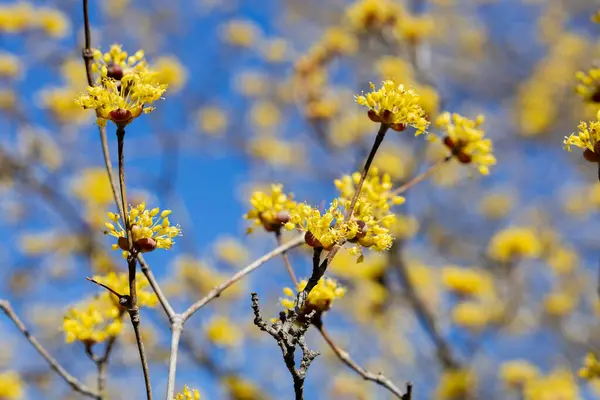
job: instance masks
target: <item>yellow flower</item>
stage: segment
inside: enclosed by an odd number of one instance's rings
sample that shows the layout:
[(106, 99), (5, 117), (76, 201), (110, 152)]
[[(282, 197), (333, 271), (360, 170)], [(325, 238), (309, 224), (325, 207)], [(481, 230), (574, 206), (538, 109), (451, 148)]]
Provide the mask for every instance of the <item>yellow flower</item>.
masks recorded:
[(328, 52), (343, 55), (352, 55), (356, 53), (359, 47), (359, 42), (355, 35), (351, 32), (342, 28), (336, 27), (331, 27), (324, 32), (321, 43)]
[(187, 385), (185, 385), (182, 392), (176, 394), (174, 400), (200, 400), (200, 394), (198, 390), (196, 389), (191, 390)]
[(484, 120), (484, 117), (480, 115), (475, 120), (471, 120), (458, 114), (445, 112), (438, 117), (435, 124), (442, 129), (445, 134), (442, 142), (452, 151), (452, 155), (460, 162), (466, 164), (472, 164), (477, 167), (480, 173), (486, 175), (489, 173), (489, 166), (496, 165), (496, 160), (492, 152), (492, 143), (490, 139), (484, 139), (485, 133), (480, 127)]
[(437, 388), (435, 398), (438, 400), (456, 400), (468, 398), (470, 393), (475, 392), (477, 387), (477, 375), (473, 371), (465, 369), (448, 369), (443, 372)]
[(567, 293), (563, 291), (556, 291), (547, 295), (544, 300), (544, 304), (546, 312), (551, 315), (558, 317), (563, 317), (569, 314), (577, 305), (579, 300), (577, 295), (571, 293)]
[(279, 109), (273, 102), (267, 101), (260, 101), (253, 105), (250, 111), (250, 121), (256, 129), (271, 128), (279, 124), (281, 119), (281, 113)]
[[(304, 314), (308, 314), (314, 310), (318, 313), (321, 313), (327, 311), (332, 307), (334, 300), (342, 298), (346, 292), (346, 288), (338, 284), (334, 279), (327, 277), (322, 277), (314, 288), (310, 292), (301, 312)], [(287, 297), (280, 300), (284, 308), (292, 309), (296, 298), (296, 294), (291, 288), (287, 287), (283, 291)], [(301, 292), (307, 286), (307, 280), (303, 280), (298, 283), (297, 292)]]
[(67, 123), (76, 124), (88, 121), (90, 119), (90, 115), (75, 102), (72, 100), (77, 96), (79, 92), (77, 89), (70, 87), (55, 87), (51, 88), (44, 88), (37, 93), (39, 108), (47, 109), (60, 123)]
[(168, 85), (170, 91), (177, 92), (184, 86), (187, 80), (188, 74), (186, 69), (175, 56), (163, 56), (155, 60), (153, 64), (153, 70), (156, 74), (156, 78), (158, 82)]
[[(182, 295), (182, 288), (186, 291), (195, 296), (204, 296), (210, 292), (214, 287), (221, 284), (227, 280), (229, 276), (223, 273), (218, 272), (204, 261), (194, 259), (188, 256), (181, 256), (175, 261), (176, 280), (170, 289), (174, 295)], [(238, 298), (242, 293), (244, 286), (238, 283), (232, 286), (221, 294), (221, 298), (227, 300)]]
[(272, 135), (262, 134), (254, 137), (248, 144), (248, 153), (258, 159), (279, 167), (288, 167), (302, 165), (306, 158), (304, 154), (304, 147), (303, 142), (287, 140), (283, 140)]
[(592, 15), (591, 20), (592, 22), (596, 23), (600, 23), (600, 10), (598, 11)]
[(357, 0), (346, 9), (346, 15), (352, 28), (358, 31), (381, 29), (386, 25), (390, 25), (403, 16), (405, 12), (401, 5), (398, 3), (387, 0)]
[[(257, 191), (253, 193), (250, 202), (252, 207), (244, 217), (246, 219), (254, 222), (254, 225), (262, 225), (266, 231), (273, 232), (278, 230), (290, 220), (291, 213), (295, 209), (297, 204), (293, 199), (293, 195), (283, 193), (283, 185), (274, 183), (271, 187), (271, 193), (265, 193), (261, 191)], [(251, 232), (253, 228), (249, 228), (248, 231)]]
[(223, 378), (223, 383), (226, 387), (231, 400), (265, 400), (269, 398), (251, 381), (250, 381), (235, 375), (230, 375)]
[(432, 35), (435, 30), (435, 24), (433, 18), (428, 15), (423, 15), (415, 16), (407, 14), (397, 21), (394, 27), (394, 33), (398, 38), (412, 43), (416, 43)]
[(494, 293), (494, 286), (492, 278), (488, 274), (483, 271), (478, 271), (473, 269), (469, 269), (456, 266), (447, 266), (442, 269), (442, 280), (445, 287), (450, 291), (460, 295), (475, 296), (479, 296), (490, 295)]
[[(311, 247), (322, 248), (329, 251), (335, 244), (342, 244), (345, 240), (348, 227), (344, 221), (344, 217), (342, 212), (338, 206), (338, 201), (336, 198), (330, 205), (327, 211), (322, 214), (318, 208), (310, 206), (306, 204), (298, 204), (292, 212), (290, 216), (290, 220), (286, 225), (287, 230), (297, 227), (306, 233), (306, 241)], [(353, 238), (358, 231), (358, 227), (355, 222), (354, 233)]]
[(576, 251), (568, 247), (557, 247), (552, 249), (546, 260), (548, 264), (555, 273), (560, 274), (566, 274), (571, 272), (577, 267), (579, 263), (579, 259), (578, 255)]
[(260, 44), (260, 50), (266, 60), (271, 63), (279, 63), (288, 60), (289, 56), (289, 44), (286, 39), (278, 38), (274, 38), (272, 39), (267, 39), (263, 40)]
[[(138, 306), (143, 307), (155, 307), (159, 300), (153, 290), (152, 290), (148, 281), (142, 273), (136, 273), (136, 289)], [(129, 282), (128, 273), (119, 273), (111, 272), (104, 276), (94, 276), (94, 280), (107, 286), (122, 295), (129, 294)], [(115, 303), (116, 306), (119, 306), (119, 300), (115, 295), (110, 295), (111, 300)]]
[(23, 66), (18, 57), (10, 53), (0, 52), (0, 77), (7, 78), (14, 78), (18, 77), (22, 74), (23, 70)]
[(586, 72), (583, 71), (579, 71), (576, 73), (576, 77), (580, 83), (576, 87), (576, 92), (583, 97), (586, 101), (594, 103), (600, 103), (600, 68), (593, 67)]
[(66, 15), (58, 9), (44, 7), (36, 10), (36, 25), (40, 27), (49, 37), (60, 38), (64, 37), (70, 32), (70, 22)]
[(501, 379), (505, 385), (511, 388), (520, 388), (528, 382), (536, 378), (540, 375), (540, 371), (536, 366), (525, 360), (513, 360), (502, 363), (499, 374)]
[(414, 80), (414, 71), (412, 65), (400, 57), (390, 56), (383, 56), (376, 62), (375, 67), (380, 77), (384, 80), (389, 79), (394, 81), (413, 82)]
[(408, 126), (413, 126), (416, 130), (416, 135), (424, 134), (429, 125), (429, 123), (425, 117), (425, 112), (421, 107), (419, 103), (420, 96), (411, 89), (405, 89), (404, 84), (397, 85), (391, 80), (385, 80), (379, 90), (375, 90), (375, 85), (371, 83), (371, 92), (364, 95), (359, 95), (355, 96), (356, 101), (359, 105), (363, 105), (369, 109), (369, 117), (372, 121), (388, 124), (392, 129), (400, 131), (404, 130)]
[(537, 235), (531, 228), (510, 227), (496, 233), (492, 238), (488, 246), (488, 255), (497, 261), (506, 262), (521, 258), (536, 258), (540, 256), (542, 252), (542, 245)]
[(75, 196), (85, 202), (101, 206), (105, 206), (111, 204), (114, 200), (112, 194), (111, 184), (105, 168), (88, 168), (79, 172), (72, 189)]
[[(181, 236), (181, 229), (179, 225), (171, 226), (168, 216), (171, 214), (171, 210), (165, 210), (161, 212), (159, 208), (155, 208), (150, 210), (146, 209), (145, 202), (135, 207), (131, 206), (128, 215), (128, 219), (131, 225), (132, 239), (136, 250), (142, 252), (147, 252), (155, 250), (156, 248), (165, 249), (170, 249), (174, 243), (173, 238), (177, 236)], [(128, 246), (125, 229), (121, 225), (120, 220), (121, 216), (116, 213), (108, 213), (108, 217), (112, 222), (104, 223), (107, 230), (103, 232), (117, 238), (117, 242), (111, 246), (113, 250), (124, 249), (124, 257), (127, 257), (127, 252)]]
[(250, 254), (242, 242), (235, 238), (230, 236), (219, 237), (215, 242), (214, 248), (217, 258), (233, 266), (241, 266), (249, 260)]
[(13, 89), (4, 89), (0, 88), (0, 110), (11, 110), (15, 108), (17, 104), (17, 97)]
[(235, 322), (224, 316), (219, 316), (217, 315), (210, 319), (206, 326), (206, 334), (209, 341), (218, 346), (227, 347), (233, 347), (240, 343), (242, 336), (240, 329), (236, 327)]
[(482, 303), (470, 301), (458, 303), (452, 310), (452, 319), (454, 323), (462, 327), (475, 331), (480, 331), (490, 322), (490, 310), (488, 305)]
[(221, 135), (226, 130), (228, 123), (227, 116), (221, 107), (213, 106), (205, 106), (198, 111), (197, 120), (198, 126), (201, 131), (207, 135), (216, 136)]
[(595, 353), (589, 352), (586, 356), (584, 360), (584, 367), (580, 368), (578, 373), (579, 377), (584, 379), (589, 380), (595, 379), (600, 377), (600, 362), (597, 357)]
[(25, 384), (17, 372), (10, 370), (4, 372), (0, 372), (0, 399), (5, 400), (19, 400), (23, 398), (24, 392), (24, 388)]
[(125, 310), (117, 304), (111, 297), (116, 297), (108, 292), (104, 292), (97, 296), (69, 309), (64, 317), (63, 324), (63, 330), (65, 334), (65, 342), (70, 343), (76, 341), (80, 341), (90, 345), (96, 343), (104, 342), (111, 337), (117, 336), (122, 330), (123, 326), (122, 316)]
[(600, 139), (600, 110), (597, 116), (597, 121), (591, 121), (588, 123), (581, 121), (578, 127), (578, 133), (572, 133), (569, 137), (565, 137), (563, 143), (565, 148), (569, 151), (571, 151), (571, 146), (573, 146), (584, 149), (584, 158), (589, 161), (596, 162), (600, 159), (600, 154), (596, 154), (596, 145)]
[(490, 219), (500, 219), (506, 216), (514, 206), (514, 199), (509, 193), (493, 192), (484, 195), (479, 205), (479, 210), (482, 215)]
[(129, 57), (127, 52), (122, 51), (121, 46), (113, 45), (108, 53), (103, 54), (98, 50), (94, 50), (94, 62), (91, 69), (96, 73), (97, 86), (87, 88), (87, 94), (81, 94), (76, 98), (76, 103), (85, 109), (95, 109), (99, 118), (98, 123), (102, 125), (109, 119), (119, 125), (126, 125), (143, 113), (150, 113), (154, 109), (148, 106), (158, 100), (166, 90), (167, 85), (159, 83), (157, 73), (149, 70), (144, 59), (144, 54), (141, 50)]
[(253, 21), (240, 19), (238, 20), (234, 20), (228, 21), (225, 25), (221, 27), (221, 35), (224, 41), (225, 41), (232, 45), (240, 47), (248, 48), (255, 44), (260, 37), (261, 33), (260, 29)]
[(525, 385), (523, 396), (524, 400), (545, 400), (549, 399), (572, 400), (576, 400), (580, 399), (577, 383), (574, 378), (571, 372), (567, 370), (558, 369), (545, 376), (530, 380)]

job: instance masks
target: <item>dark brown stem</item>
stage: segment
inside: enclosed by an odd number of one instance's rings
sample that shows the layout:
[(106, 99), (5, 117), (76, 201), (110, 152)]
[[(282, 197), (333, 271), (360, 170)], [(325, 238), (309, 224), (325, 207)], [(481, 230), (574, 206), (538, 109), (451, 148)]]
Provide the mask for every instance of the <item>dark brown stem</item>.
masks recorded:
[[(125, 228), (130, 242), (132, 239), (130, 234), (129, 217), (127, 209), (127, 202), (125, 181), (124, 160), (124, 142), (125, 130), (123, 126), (118, 126), (116, 131), (118, 143), (118, 158), (119, 178), (121, 201), (122, 213), (122, 217)], [(132, 243), (129, 244), (130, 248), (132, 247)]]
[(91, 65), (93, 58), (91, 47), (91, 37), (89, 17), (88, 8), (88, 0), (83, 0), (83, 7), (84, 29), (84, 33), (85, 37), (84, 42), (84, 48), (82, 54), (85, 63), (86, 69), (86, 73), (88, 84), (89, 86), (93, 86), (93, 80), (92, 76)]
[(113, 289), (108, 286), (97, 281), (92, 278), (88, 277), (86, 277), (87, 280), (106, 289), (119, 298), (123, 297), (122, 295), (117, 292)]
[[(295, 274), (288, 255), (286, 251), (282, 252), (282, 258), (283, 258), (286, 269), (292, 281), (293, 281), (294, 287), (296, 289), (299, 283), (297, 278)], [(282, 244), (282, 238), (281, 231), (276, 229), (275, 234), (275, 235), (278, 247), (283, 245)]]

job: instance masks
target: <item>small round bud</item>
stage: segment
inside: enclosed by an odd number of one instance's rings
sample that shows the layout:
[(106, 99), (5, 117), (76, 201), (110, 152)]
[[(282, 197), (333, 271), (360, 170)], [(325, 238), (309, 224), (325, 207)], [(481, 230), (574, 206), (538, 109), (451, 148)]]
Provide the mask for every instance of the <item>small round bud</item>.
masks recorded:
[(358, 220), (357, 223), (359, 229), (356, 235), (356, 238), (360, 239), (365, 237), (367, 234), (368, 228), (365, 222), (361, 220)]
[(382, 122), (382, 120), (378, 114), (374, 110), (370, 109), (368, 112), (368, 116), (371, 121), (376, 122)]
[(120, 108), (115, 110), (114, 110), (109, 113), (110, 115), (111, 120), (118, 124), (119, 123), (129, 123), (133, 117), (131, 111), (124, 109)]
[(407, 129), (407, 124), (401, 123), (397, 123), (395, 124), (391, 124), (390, 127), (391, 129), (396, 131), (401, 132)]
[(111, 64), (107, 66), (107, 77), (120, 81), (123, 78), (124, 74), (123, 70), (120, 65), (116, 64)]
[(586, 161), (595, 163), (600, 161), (600, 156), (599, 158), (598, 154), (591, 150), (586, 148), (583, 153), (583, 156)]
[(314, 234), (309, 231), (308, 230), (305, 234), (304, 238), (307, 245), (314, 248), (323, 248), (323, 247), (322, 243), (318, 240)]
[(285, 224), (290, 221), (290, 216), (289, 212), (285, 211), (280, 211), (275, 217), (276, 220), (281, 224)]
[(125, 237), (119, 237), (117, 241), (117, 243), (120, 249), (127, 251), (129, 250), (129, 248), (128, 239)]
[(142, 253), (150, 252), (156, 249), (157, 245), (157, 241), (152, 238), (140, 238), (142, 239), (138, 239), (135, 243), (136, 248)]
[(471, 163), (472, 159), (472, 157), (462, 152), (458, 152), (455, 157), (459, 160), (458, 161), (464, 164), (468, 164)]
[(596, 90), (589, 99), (591, 100), (589, 101), (596, 103), (600, 103), (600, 88), (597, 88)]
[(455, 147), (454, 141), (448, 136), (447, 136), (443, 138), (443, 144), (450, 149), (453, 150)]
[(392, 112), (389, 110), (385, 109), (381, 114), (381, 119), (383, 123), (390, 124), (392, 120)]

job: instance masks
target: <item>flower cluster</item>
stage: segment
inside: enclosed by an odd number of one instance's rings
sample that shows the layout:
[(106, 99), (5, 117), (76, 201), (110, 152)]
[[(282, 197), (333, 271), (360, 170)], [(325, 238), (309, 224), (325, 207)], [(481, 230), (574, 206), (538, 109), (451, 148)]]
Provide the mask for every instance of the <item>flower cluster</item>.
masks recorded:
[(149, 70), (144, 59), (144, 53), (140, 50), (132, 56), (122, 50), (120, 45), (113, 45), (108, 53), (103, 54), (98, 50), (94, 50), (94, 62), (91, 69), (96, 73), (97, 86), (87, 87), (87, 94), (80, 94), (75, 102), (85, 109), (96, 109), (99, 125), (104, 125), (108, 119), (120, 126), (124, 126), (143, 113), (150, 113), (154, 109), (147, 106), (160, 99), (166, 90), (167, 84), (160, 84), (156, 73)]
[(9, 369), (8, 371), (0, 373), (0, 399), (7, 400), (19, 400), (23, 398), (25, 384), (18, 373)]
[(564, 139), (563, 144), (568, 151), (571, 151), (571, 146), (573, 146), (584, 149), (583, 157), (590, 162), (596, 162), (600, 161), (600, 148), (597, 148), (597, 145), (600, 140), (600, 110), (597, 116), (597, 121), (591, 121), (588, 123), (582, 121), (579, 125), (577, 133), (573, 133)]
[(445, 287), (450, 291), (456, 294), (464, 296), (477, 296), (477, 297), (493, 293), (494, 289), (493, 281), (491, 277), (483, 271), (479, 271), (472, 269), (463, 268), (456, 266), (447, 266), (442, 269), (442, 281)]
[(346, 10), (346, 16), (352, 28), (358, 31), (380, 29), (387, 25), (393, 25), (399, 17), (403, 16), (406, 12), (399, 3), (387, 0), (358, 0), (350, 5)]
[(336, 244), (340, 245), (346, 240), (355, 237), (359, 229), (355, 222), (351, 228), (344, 220), (344, 216), (336, 199), (330, 205), (326, 212), (322, 213), (318, 208), (310, 206), (304, 203), (298, 204), (291, 214), (289, 222), (286, 224), (286, 228), (291, 229), (296, 227), (305, 232), (305, 240), (308, 245), (315, 248), (322, 248), (326, 250), (332, 249)]
[(464, 164), (472, 164), (477, 167), (480, 173), (484, 175), (489, 174), (489, 167), (496, 164), (496, 160), (492, 152), (492, 143), (490, 139), (484, 139), (485, 131), (479, 128), (484, 121), (484, 117), (480, 115), (474, 120), (469, 119), (459, 114), (444, 112), (436, 120), (436, 125), (443, 130), (445, 134), (443, 141), (444, 145), (452, 151), (452, 155), (460, 162)]
[(58, 9), (46, 7), (39, 7), (35, 8), (29, 2), (14, 2), (11, 4), (4, 4), (0, 5), (0, 32), (5, 33), (19, 33), (28, 31), (39, 30), (45, 34), (52, 38), (63, 38), (70, 32), (70, 25), (68, 16)]
[[(123, 328), (123, 322), (122, 317), (127, 309), (119, 303), (119, 298), (106, 290), (98, 295), (68, 310), (63, 321), (63, 330), (65, 334), (65, 340), (68, 344), (78, 340), (88, 345), (102, 342), (119, 334)], [(113, 272), (105, 276), (95, 276), (94, 280), (109, 287), (116, 292), (123, 295), (129, 292), (127, 273), (117, 274)], [(158, 301), (153, 291), (149, 290), (149, 283), (143, 275), (138, 274), (136, 284), (139, 306), (154, 307)]]
[(200, 400), (200, 394), (198, 390), (196, 389), (191, 390), (187, 385), (185, 385), (182, 392), (176, 394), (174, 400)]
[(492, 238), (488, 246), (488, 255), (493, 259), (502, 262), (508, 262), (518, 258), (535, 258), (541, 255), (542, 249), (542, 244), (533, 230), (528, 228), (512, 227), (497, 232)]
[(563, 369), (557, 369), (545, 376), (541, 376), (526, 383), (523, 392), (523, 398), (527, 400), (564, 399), (579, 399), (580, 397), (577, 383), (573, 375), (570, 371)]
[(241, 331), (237, 328), (235, 323), (225, 316), (216, 315), (210, 319), (206, 326), (206, 331), (207, 339), (212, 343), (218, 346), (225, 347), (233, 347), (240, 343), (242, 336)]
[(355, 96), (355, 100), (359, 105), (363, 105), (369, 109), (368, 115), (371, 120), (375, 122), (380, 122), (389, 126), (393, 129), (399, 131), (405, 130), (407, 126), (413, 126), (416, 130), (416, 135), (424, 134), (429, 125), (425, 112), (419, 104), (420, 96), (411, 89), (406, 89), (403, 84), (397, 85), (393, 80), (385, 80), (380, 89), (376, 90), (373, 82), (370, 85), (372, 91), (366, 94)]
[(585, 358), (584, 362), (584, 366), (580, 369), (578, 373), (580, 377), (588, 380), (600, 378), (600, 362), (595, 354), (590, 352)]
[(528, 382), (536, 378), (540, 375), (540, 371), (536, 366), (525, 360), (511, 360), (502, 364), (500, 368), (500, 376), (505, 385), (510, 388), (521, 388)]
[[(308, 314), (314, 310), (319, 314), (329, 310), (333, 304), (334, 300), (342, 298), (346, 292), (346, 288), (338, 284), (334, 279), (326, 277), (322, 277), (314, 288), (310, 292), (301, 312), (303, 314)], [(287, 297), (280, 300), (282, 304), (286, 309), (292, 309), (295, 305), (296, 294), (291, 288), (287, 287), (283, 291)], [(307, 284), (307, 280), (303, 280), (298, 283), (296, 290), (299, 292), (303, 291)]]
[(600, 68), (596, 67), (592, 67), (588, 72), (580, 71), (576, 72), (576, 77), (580, 83), (576, 87), (576, 92), (584, 98), (584, 100), (593, 103), (600, 103)]
[[(296, 208), (296, 203), (293, 199), (293, 195), (283, 193), (283, 185), (272, 184), (270, 193), (266, 193), (261, 191), (257, 191), (253, 193), (250, 201), (252, 207), (243, 218), (253, 221), (255, 225), (262, 225), (265, 230), (269, 232), (274, 232), (280, 230), (283, 225), (289, 222), (291, 212)], [(252, 232), (252, 227), (249, 227), (248, 232)]]
[[(171, 210), (163, 210), (162, 213), (158, 207), (150, 210), (146, 209), (145, 203), (142, 203), (135, 207), (131, 206), (128, 215), (128, 219), (131, 226), (132, 238), (134, 250), (141, 252), (150, 252), (157, 248), (164, 249), (170, 249), (174, 243), (173, 238), (177, 236), (181, 236), (181, 229), (179, 225), (171, 226), (168, 216), (171, 214)], [(119, 214), (109, 212), (108, 217), (112, 222), (104, 223), (107, 229), (104, 233), (117, 238), (117, 243), (112, 245), (112, 250), (124, 250), (123, 256), (127, 257), (129, 248), (126, 230), (121, 226)]]

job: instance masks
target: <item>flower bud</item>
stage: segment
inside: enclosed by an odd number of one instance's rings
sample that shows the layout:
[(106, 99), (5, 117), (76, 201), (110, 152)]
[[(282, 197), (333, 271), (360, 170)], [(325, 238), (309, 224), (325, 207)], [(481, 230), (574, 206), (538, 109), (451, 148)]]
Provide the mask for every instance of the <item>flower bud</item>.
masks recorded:
[(117, 241), (119, 248), (126, 251), (130, 249), (129, 248), (128, 239), (125, 237), (119, 237)]
[(322, 243), (318, 240), (314, 234), (309, 231), (308, 230), (305, 234), (304, 238), (307, 245), (314, 248), (323, 248), (323, 247)]
[(135, 247), (142, 253), (150, 252), (156, 249), (157, 245), (157, 241), (152, 238), (140, 238), (142, 239), (138, 239), (135, 243)]
[(107, 68), (107, 77), (120, 81), (123, 78), (124, 74), (123, 70), (120, 65), (116, 64), (109, 64)]
[(391, 129), (396, 131), (401, 132), (407, 129), (407, 124), (401, 123), (397, 123), (395, 124), (391, 124), (390, 127)]
[(276, 220), (281, 224), (285, 224), (289, 222), (290, 220), (290, 215), (288, 211), (280, 211), (275, 217)]
[(132, 113), (128, 110), (120, 108), (119, 108), (115, 110), (114, 110), (109, 113), (111, 120), (118, 124), (120, 123), (122, 124), (126, 124), (130, 122), (133, 117)]
[(376, 122), (382, 122), (381, 118), (379, 116), (374, 110), (370, 109), (368, 112), (368, 116), (371, 121)]
[(600, 156), (599, 158), (598, 154), (591, 150), (586, 148), (583, 153), (583, 156), (586, 161), (591, 162), (599, 162), (600, 160)]

